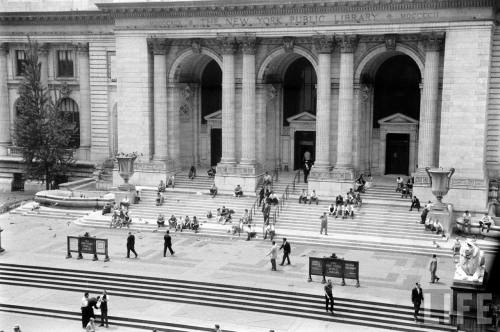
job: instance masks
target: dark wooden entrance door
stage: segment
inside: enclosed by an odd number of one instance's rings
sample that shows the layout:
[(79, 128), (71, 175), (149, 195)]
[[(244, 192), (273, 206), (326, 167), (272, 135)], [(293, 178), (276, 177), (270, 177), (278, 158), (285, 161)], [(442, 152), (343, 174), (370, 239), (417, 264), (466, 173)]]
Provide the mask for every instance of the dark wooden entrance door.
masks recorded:
[(385, 174), (401, 174), (408, 175), (409, 165), (409, 134), (402, 134), (388, 133), (386, 139), (386, 155)]
[(294, 166), (293, 168), (294, 170), (302, 168), (304, 161), (304, 155), (306, 151), (309, 151), (311, 155), (311, 159), (314, 163), (315, 157), (315, 141), (316, 135), (314, 131), (296, 131), (294, 138)]
[(212, 129), (211, 130), (211, 164), (212, 166), (216, 166), (221, 160), (222, 152), (222, 129), (218, 128), (214, 128)]

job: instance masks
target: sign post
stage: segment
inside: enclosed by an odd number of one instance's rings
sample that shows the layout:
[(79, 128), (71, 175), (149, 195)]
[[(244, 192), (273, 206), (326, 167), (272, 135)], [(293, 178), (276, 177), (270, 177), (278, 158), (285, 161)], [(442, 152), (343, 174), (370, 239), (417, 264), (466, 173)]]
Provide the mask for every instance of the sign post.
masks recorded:
[(106, 262), (110, 260), (108, 253), (108, 239), (99, 239), (94, 237), (86, 236), (81, 236), (77, 237), (73, 236), (67, 236), (67, 254), (66, 258), (72, 258), (71, 252), (77, 252), (78, 254), (77, 259), (83, 259), (83, 254), (93, 254), (93, 261), (98, 261), (98, 255), (105, 255), (104, 261)]

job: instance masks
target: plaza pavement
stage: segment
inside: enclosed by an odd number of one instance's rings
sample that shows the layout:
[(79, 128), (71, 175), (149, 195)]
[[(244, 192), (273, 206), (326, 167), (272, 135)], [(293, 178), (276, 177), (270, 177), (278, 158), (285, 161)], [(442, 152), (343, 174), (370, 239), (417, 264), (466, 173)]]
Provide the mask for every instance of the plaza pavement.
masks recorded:
[[(410, 291), (416, 281), (421, 281), (425, 292), (449, 292), (454, 269), (452, 259), (446, 256), (439, 260), (438, 274), (441, 279), (439, 284), (429, 284), (428, 262), (430, 257), (379, 252), (330, 248), (316, 248), (292, 244), (291, 266), (280, 267), (278, 272), (271, 272), (269, 260), (266, 256), (271, 242), (260, 239), (245, 242), (237, 238), (213, 238), (189, 236), (173, 233), (174, 257), (162, 258), (163, 233), (143, 232), (136, 233), (136, 249), (139, 255), (138, 260), (125, 258), (126, 229), (96, 229), (84, 228), (65, 221), (6, 214), (0, 216), (0, 226), (5, 230), (2, 234), (2, 246), (7, 249), (0, 257), (0, 263), (46, 266), (79, 270), (99, 271), (180, 279), (322, 295), (323, 287), (320, 276), (313, 276), (313, 282), (308, 283), (308, 256), (328, 256), (333, 252), (346, 259), (360, 261), (360, 287), (356, 289), (354, 280), (346, 280), (347, 286), (341, 287), (339, 279), (334, 279), (334, 296), (410, 306)], [(377, 329), (301, 318), (261, 313), (252, 313), (236, 310), (204, 307), (188, 304), (167, 304), (154, 301), (118, 297), (111, 302), (110, 313), (128, 316), (211, 327), (217, 322), (225, 329), (236, 331), (267, 331), (272, 328), (278, 331), (331, 331), (334, 327), (341, 331), (375, 331)], [(81, 294), (25, 287), (0, 285), (1, 303), (56, 308), (79, 311)], [(66, 235), (82, 235), (87, 230), (93, 236), (109, 238), (110, 262), (92, 261), (89, 255), (82, 260), (66, 259)], [(36, 326), (41, 317), (0, 313), (0, 327), (8, 330), (16, 319), (27, 327)], [(58, 331), (61, 323), (57, 320), (42, 320), (48, 324), (47, 331)], [(434, 301), (431, 308), (447, 310), (446, 301), (439, 303)], [(78, 330), (79, 323), (75, 321), (67, 331)], [(430, 306), (429, 301), (424, 301), (424, 306)], [(120, 331), (128, 330), (120, 327)]]

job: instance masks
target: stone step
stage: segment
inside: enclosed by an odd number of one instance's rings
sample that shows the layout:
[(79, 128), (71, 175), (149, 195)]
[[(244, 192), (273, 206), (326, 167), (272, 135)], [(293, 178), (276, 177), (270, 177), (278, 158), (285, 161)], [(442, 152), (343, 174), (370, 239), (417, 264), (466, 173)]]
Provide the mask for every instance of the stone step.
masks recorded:
[[(47, 288), (71, 292), (79, 292), (106, 289), (119, 297), (154, 300), (172, 303), (195, 304), (199, 306), (215, 307), (253, 313), (260, 313), (290, 316), (298, 316), (311, 319), (371, 327), (387, 330), (420, 331), (426, 332), (453, 331), (452, 327), (439, 322), (445, 320), (447, 312), (440, 310), (421, 310), (425, 320), (418, 324), (413, 323), (412, 311), (410, 307), (388, 303), (335, 297), (335, 315), (324, 313), (324, 301), (322, 296), (305, 293), (291, 292), (243, 286), (218, 284), (195, 281), (121, 274), (102, 272), (97, 275), (91, 271), (63, 269), (12, 264), (1, 264), (0, 269), (3, 277), (0, 284), (27, 287)], [(198, 330), (191, 327), (192, 332)]]

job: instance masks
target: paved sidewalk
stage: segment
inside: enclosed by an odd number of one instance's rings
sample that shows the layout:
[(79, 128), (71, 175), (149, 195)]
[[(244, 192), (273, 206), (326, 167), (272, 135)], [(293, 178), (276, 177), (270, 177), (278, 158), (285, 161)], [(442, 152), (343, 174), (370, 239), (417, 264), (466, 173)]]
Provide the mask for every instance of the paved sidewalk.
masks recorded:
[[(292, 244), (291, 266), (279, 267), (278, 272), (272, 272), (267, 254), (270, 248), (270, 242), (261, 240), (244, 241), (237, 238), (213, 238), (186, 236), (172, 232), (175, 256), (163, 258), (163, 232), (136, 233), (136, 248), (140, 259), (125, 259), (127, 229), (95, 229), (78, 227), (72, 223), (17, 215), (4, 214), (0, 216), (0, 226), (5, 230), (2, 234), (2, 245), (6, 250), (0, 257), (0, 262), (5, 263), (46, 266), (93, 271), (101, 271), (181, 279), (322, 295), (323, 287), (320, 276), (313, 276), (313, 282), (308, 282), (308, 256), (329, 256), (333, 251), (340, 257), (360, 262), (360, 287), (356, 289), (354, 280), (346, 280), (347, 286), (341, 287), (339, 279), (334, 279), (334, 296), (339, 297), (383, 302), (410, 306), (410, 291), (416, 281), (420, 281), (426, 293), (449, 293), (454, 267), (452, 260), (446, 257), (439, 260), (438, 274), (441, 279), (439, 284), (428, 284), (429, 274), (427, 267), (430, 257), (344, 249), (320, 247), (316, 248)], [(93, 236), (109, 238), (110, 262), (92, 261), (90, 255), (86, 255), (83, 260), (66, 259), (66, 235), (81, 235), (87, 231)], [(216, 318), (223, 326), (235, 321), (244, 323), (249, 327), (263, 328), (258, 322), (277, 318), (265, 318), (265, 314), (251, 314), (232, 310), (212, 309), (195, 310), (186, 306), (183, 312), (187, 320), (197, 326), (189, 314), (196, 310), (201, 321), (212, 322)], [(278, 322), (287, 322), (287, 331), (299, 331), (310, 330), (308, 324), (315, 324), (314, 331), (330, 331), (334, 324), (326, 322), (315, 322), (309, 319), (279, 317)], [(37, 289), (30, 289), (32, 296), (25, 299), (32, 307), (44, 303), (47, 307), (60, 306), (55, 292)], [(0, 295), (3, 301), (16, 301), (16, 296), (6, 296), (6, 287), (0, 285)], [(67, 307), (78, 310), (80, 297), (65, 300)], [(432, 308), (447, 310), (446, 301), (433, 302)], [(123, 311), (122, 316), (127, 314), (125, 305), (128, 299), (116, 307)], [(144, 309), (153, 310), (154, 302), (144, 303)], [(349, 325), (342, 325), (342, 331), (348, 331)], [(2, 312), (1, 321), (6, 316)]]

